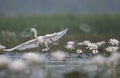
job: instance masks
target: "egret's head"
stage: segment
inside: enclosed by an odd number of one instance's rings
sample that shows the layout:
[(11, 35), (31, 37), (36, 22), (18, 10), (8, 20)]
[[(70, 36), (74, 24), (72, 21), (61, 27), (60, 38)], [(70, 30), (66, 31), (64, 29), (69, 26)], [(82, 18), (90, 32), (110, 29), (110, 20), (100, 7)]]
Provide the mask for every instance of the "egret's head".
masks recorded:
[(37, 30), (34, 28), (29, 29), (33, 32), (35, 32)]

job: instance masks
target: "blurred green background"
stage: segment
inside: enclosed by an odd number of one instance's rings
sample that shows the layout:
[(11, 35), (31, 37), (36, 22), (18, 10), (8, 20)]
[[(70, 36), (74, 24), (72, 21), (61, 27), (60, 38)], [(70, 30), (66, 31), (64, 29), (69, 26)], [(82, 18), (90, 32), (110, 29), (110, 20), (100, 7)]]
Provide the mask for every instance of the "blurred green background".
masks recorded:
[(103, 40), (107, 40), (106, 41), (111, 38), (115, 38), (120, 39), (120, 35), (119, 37), (120, 31), (120, 8), (119, 10), (120, 5), (120, 1), (118, 0), (33, 0), (0, 0), (0, 43), (3, 44), (7, 44), (7, 46), (11, 45), (14, 46), (21, 43), (34, 38), (33, 33), (32, 35), (27, 32), (26, 31), (33, 27), (34, 27), (37, 29), (38, 33), (38, 35), (44, 35), (50, 33), (58, 32), (66, 28), (69, 28), (68, 32), (62, 39), (64, 40), (61, 40), (62, 43), (67, 41), (70, 40), (87, 40), (85, 39), (97, 41)]
[(69, 28), (69, 32), (67, 33), (105, 33), (103, 34), (112, 33), (118, 33), (116, 34), (120, 33), (120, 14), (55, 14), (47, 15), (43, 14), (41, 15), (26, 15), (10, 16), (0, 15), (0, 31), (5, 30), (13, 31), (16, 32), (20, 33), (24, 30), (29, 28), (34, 27), (35, 24), (37, 29), (41, 34), (57, 32), (67, 27)]

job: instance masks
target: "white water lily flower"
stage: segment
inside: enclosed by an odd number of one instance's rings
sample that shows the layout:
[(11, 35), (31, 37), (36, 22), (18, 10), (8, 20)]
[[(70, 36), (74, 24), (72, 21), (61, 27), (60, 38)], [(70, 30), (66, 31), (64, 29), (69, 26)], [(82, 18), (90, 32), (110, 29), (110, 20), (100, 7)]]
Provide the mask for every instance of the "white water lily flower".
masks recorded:
[(118, 46), (119, 45), (119, 41), (116, 39), (110, 39), (109, 42), (111, 45), (115, 45)]
[(65, 47), (67, 49), (71, 49), (71, 50), (75, 48), (75, 44), (74, 46), (75, 42), (73, 41), (68, 41)]
[(7, 66), (8, 65), (10, 61), (8, 57), (4, 55), (0, 55), (0, 68), (3, 67)]
[(92, 43), (88, 40), (86, 40), (82, 42), (84, 43), (82, 44), (87, 45)]
[(92, 42), (89, 42), (91, 41), (86, 40), (82, 42), (77, 43), (79, 44), (77, 45), (86, 45)]
[(92, 50), (93, 55), (94, 54), (98, 54), (100, 52), (97, 50)]
[(105, 49), (105, 50), (109, 52), (115, 52), (120, 48), (116, 46), (110, 46)]
[(18, 60), (11, 62), (11, 64), (9, 65), (9, 69), (15, 72), (20, 72), (24, 71), (26, 67), (26, 63), (22, 60)]
[(97, 50), (98, 49), (98, 45), (97, 45), (94, 43), (90, 43), (86, 45), (89, 46), (87, 48), (91, 50)]
[(72, 45), (76, 44), (75, 43), (74, 41), (68, 41), (67, 44)]
[(102, 41), (95, 43), (99, 46), (103, 45), (104, 43), (105, 45), (105, 41)]
[(56, 51), (58, 52), (54, 52), (51, 54), (54, 59), (60, 61), (64, 60), (66, 56), (66, 53), (62, 51)]
[(23, 57), (28, 63), (32, 64), (36, 64), (40, 62), (40, 55), (37, 53), (29, 52), (31, 53), (27, 53), (23, 54)]

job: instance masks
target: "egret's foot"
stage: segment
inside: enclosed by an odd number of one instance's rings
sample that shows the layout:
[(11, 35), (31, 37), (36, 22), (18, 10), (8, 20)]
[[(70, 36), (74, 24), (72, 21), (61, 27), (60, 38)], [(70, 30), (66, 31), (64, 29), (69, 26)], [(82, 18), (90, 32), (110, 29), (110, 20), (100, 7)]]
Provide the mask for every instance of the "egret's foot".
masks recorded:
[(47, 52), (49, 49), (50, 48), (46, 48), (42, 49), (43, 52)]

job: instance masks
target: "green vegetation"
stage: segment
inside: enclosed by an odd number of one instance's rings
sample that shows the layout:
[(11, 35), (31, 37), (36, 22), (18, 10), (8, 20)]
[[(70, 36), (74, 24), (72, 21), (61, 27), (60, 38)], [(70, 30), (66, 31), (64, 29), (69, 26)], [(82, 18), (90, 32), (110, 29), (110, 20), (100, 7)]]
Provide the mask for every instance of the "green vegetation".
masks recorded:
[(68, 34), (64, 36), (60, 41), (61, 44), (65, 44), (67, 40), (68, 41), (71, 40), (75, 40), (79, 41), (88, 40), (88, 39), (93, 41), (97, 41), (104, 40), (108, 41), (108, 39), (113, 38), (118, 38), (116, 39), (120, 40), (119, 34), (120, 26), (120, 14), (102, 14), (98, 15), (88, 14), (75, 14), (77, 15), (69, 14), (54, 14), (52, 15), (31, 15), (23, 16), (25, 15), (14, 16), (10, 16), (0, 15), (0, 33), (1, 31), (0, 39), (0, 43), (3, 44), (7, 44), (7, 47), (14, 46), (18, 44), (22, 43), (31, 39), (33, 39), (33, 36), (27, 38), (21, 37), (21, 33), (24, 34), (24, 32), (23, 31), (29, 28), (34, 27), (34, 25), (37, 25), (36, 28), (38, 32), (39, 35), (43, 35), (47, 33), (52, 33), (57, 32), (67, 27), (69, 28)]
[(69, 28), (69, 33), (77, 33), (84, 32), (84, 31), (80, 29), (81, 24), (82, 25), (86, 25), (89, 26), (90, 30), (89, 32), (94, 33), (119, 33), (120, 25), (120, 14), (103, 14), (99, 15), (81, 14), (79, 15), (65, 14), (62, 15), (56, 14), (52, 15), (30, 15), (26, 16), (22, 15), (16, 16), (2, 16), (1, 14), (0, 19), (0, 31), (3, 30), (7, 30), (17, 32), (21, 32), (25, 29), (32, 27), (33, 27), (33, 25), (37, 24), (37, 27), (36, 27), (38, 31), (42, 34), (47, 33), (51, 33), (56, 31), (56, 32), (67, 27)]

